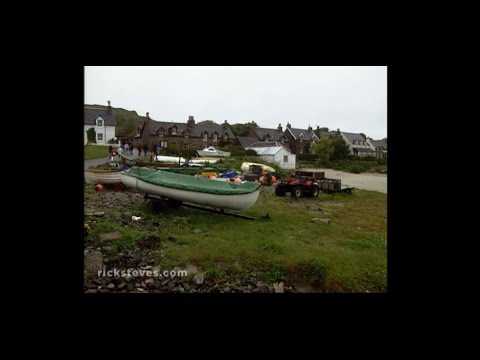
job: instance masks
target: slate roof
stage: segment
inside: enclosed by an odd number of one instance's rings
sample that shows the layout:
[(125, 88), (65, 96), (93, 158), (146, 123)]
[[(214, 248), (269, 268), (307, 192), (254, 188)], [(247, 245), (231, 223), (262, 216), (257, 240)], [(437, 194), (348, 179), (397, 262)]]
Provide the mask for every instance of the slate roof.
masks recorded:
[(87, 125), (94, 125), (96, 124), (95, 120), (100, 116), (104, 119), (104, 125), (109, 126), (116, 126), (117, 124), (116, 120), (113, 114), (113, 111), (111, 114), (106, 111), (108, 110), (89, 107), (84, 107), (84, 124)]
[(318, 138), (314, 131), (312, 130), (304, 129), (292, 128), (288, 128), (287, 126), (287, 130), (289, 130), (294, 137), (295, 140), (299, 138), (302, 133), (304, 137), (304, 140), (311, 140), (313, 136), (314, 139)]
[(354, 133), (342, 132), (353, 145), (354, 141), (360, 141), (364, 142), (367, 140), (363, 138), (362, 135), (358, 134), (359, 133)]
[(370, 143), (377, 148), (387, 148), (387, 141), (386, 139), (378, 140), (371, 140), (370, 138)]
[(258, 138), (254, 137), (237, 137), (238, 141), (240, 142), (241, 146), (245, 148), (256, 142), (258, 142)]
[(217, 132), (218, 136), (220, 137), (227, 133), (229, 138), (236, 138), (228, 125), (224, 129), (224, 125), (204, 124), (196, 124), (191, 127), (187, 127), (187, 123), (173, 122), (167, 122), (155, 121), (151, 119), (150, 120), (147, 127), (148, 133), (151, 134), (155, 133), (158, 128), (163, 128), (165, 132), (165, 135), (168, 134), (168, 129), (175, 125), (177, 128), (177, 135), (181, 135), (183, 131), (189, 129), (191, 137), (201, 137), (205, 130), (210, 138), (213, 133)]
[(279, 129), (263, 128), (258, 127), (254, 128), (255, 133), (258, 135), (259, 139), (263, 139), (266, 135), (270, 135), (270, 137), (274, 140), (278, 140), (283, 136), (284, 136), (283, 132), (279, 131), (277, 130)]

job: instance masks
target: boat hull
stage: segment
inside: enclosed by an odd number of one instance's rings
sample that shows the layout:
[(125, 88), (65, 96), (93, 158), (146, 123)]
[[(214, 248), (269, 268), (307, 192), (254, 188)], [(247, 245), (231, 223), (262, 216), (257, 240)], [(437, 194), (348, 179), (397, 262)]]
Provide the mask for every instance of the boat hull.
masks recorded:
[(85, 181), (90, 184), (116, 184), (121, 183), (121, 173), (118, 171), (112, 171), (90, 170), (86, 169), (84, 172)]
[(258, 198), (260, 191), (256, 190), (253, 192), (245, 194), (225, 195), (198, 192), (172, 188), (149, 183), (122, 172), (121, 177), (122, 183), (127, 187), (135, 189), (142, 193), (155, 195), (165, 197), (171, 199), (217, 208), (233, 210), (241, 210), (249, 208), (255, 204)]

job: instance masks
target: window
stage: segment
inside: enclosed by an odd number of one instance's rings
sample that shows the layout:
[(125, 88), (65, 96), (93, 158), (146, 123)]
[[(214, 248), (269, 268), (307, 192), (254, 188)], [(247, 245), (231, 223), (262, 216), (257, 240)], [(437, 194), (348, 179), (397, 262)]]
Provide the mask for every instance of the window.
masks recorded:
[(184, 143), (183, 146), (184, 149), (189, 149), (189, 143)]
[(97, 140), (99, 141), (103, 141), (103, 133), (97, 133)]
[(223, 137), (225, 139), (223, 140), (228, 140), (228, 135), (226, 132)]
[(288, 155), (284, 155), (283, 158), (283, 162), (288, 162)]
[(213, 141), (216, 142), (218, 137), (217, 133), (214, 133), (213, 136)]
[(97, 118), (97, 126), (103, 126), (103, 119), (99, 118), (98, 120)]
[(205, 141), (207, 141), (207, 134), (205, 131), (202, 136), (202, 140)]
[(176, 127), (173, 127), (172, 130), (172, 135), (176, 135), (177, 133), (176, 129), (177, 131)]

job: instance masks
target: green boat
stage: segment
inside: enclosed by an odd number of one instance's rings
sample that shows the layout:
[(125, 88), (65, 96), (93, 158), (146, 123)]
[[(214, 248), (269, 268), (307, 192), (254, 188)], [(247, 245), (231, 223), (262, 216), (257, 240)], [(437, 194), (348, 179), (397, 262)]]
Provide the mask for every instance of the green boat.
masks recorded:
[(163, 170), (147, 168), (132, 167), (121, 174), (122, 182), (126, 187), (137, 189), (141, 193), (154, 195), (169, 199), (223, 209), (240, 210), (246, 209), (254, 205), (258, 198), (261, 184), (254, 182), (235, 183), (228, 181), (219, 181), (211, 179), (187, 175)]

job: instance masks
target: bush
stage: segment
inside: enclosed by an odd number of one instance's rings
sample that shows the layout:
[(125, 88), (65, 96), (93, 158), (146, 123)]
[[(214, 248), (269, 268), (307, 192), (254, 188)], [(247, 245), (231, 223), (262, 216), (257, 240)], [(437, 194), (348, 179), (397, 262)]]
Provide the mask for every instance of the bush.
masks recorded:
[(347, 156), (347, 159), (350, 160), (360, 160), (360, 157), (357, 155), (356, 155), (351, 154)]
[(387, 158), (377, 158), (377, 161), (378, 165), (387, 165)]
[(183, 158), (192, 158), (197, 156), (197, 150), (195, 149), (183, 149), (181, 153)]
[(373, 161), (377, 160), (377, 158), (373, 156), (366, 156), (361, 158), (359, 158), (363, 161)]
[(231, 156), (237, 156), (241, 157), (246, 156), (246, 151), (242, 148), (244, 147), (233, 147), (231, 150)]
[(109, 139), (107, 143), (110, 144), (116, 144), (116, 142), (114, 138), (110, 138), (112, 139)]
[(358, 174), (367, 170), (364, 166), (359, 165), (355, 164), (351, 164), (346, 170), (352, 173)]
[(298, 161), (310, 161), (312, 162), (318, 160), (318, 154), (298, 154), (297, 157)]
[(256, 151), (252, 149), (248, 149), (248, 151), (247, 149), (245, 153), (246, 155), (247, 156), (256, 156), (258, 155)]

